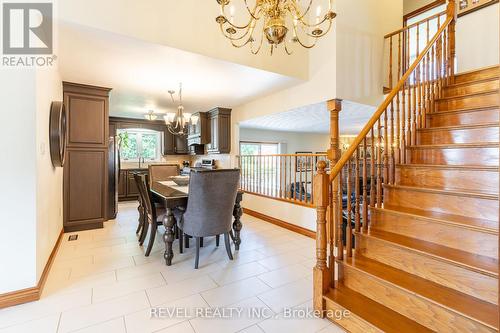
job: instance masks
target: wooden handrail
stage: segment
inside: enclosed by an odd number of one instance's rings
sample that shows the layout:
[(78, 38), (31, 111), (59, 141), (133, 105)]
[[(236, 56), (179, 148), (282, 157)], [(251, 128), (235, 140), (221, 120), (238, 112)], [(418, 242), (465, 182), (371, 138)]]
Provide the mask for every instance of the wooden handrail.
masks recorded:
[(407, 80), (427, 54), (428, 52), (434, 44), (441, 36), (445, 30), (454, 19), (454, 16), (448, 16), (445, 22), (439, 29), (431, 40), (394, 87), (364, 127), (356, 138), (351, 144), (348, 150), (343, 154), (330, 172), (330, 180), (332, 183), (347, 162), (350, 160), (359, 146), (382, 115), (393, 101), (394, 98), (405, 85)]
[(447, 11), (443, 11), (443, 12), (438, 13), (424, 19), (420, 21), (414, 23), (410, 25), (404, 27), (388, 34), (384, 36), (384, 39), (386, 39), (393, 36), (410, 29), (416, 26), (420, 25), (437, 18), (439, 17), (447, 14)]
[(315, 157), (322, 156), (320, 157), (327, 156), (327, 153), (312, 153), (308, 154), (304, 153), (305, 154), (275, 154), (257, 155), (238, 155), (236, 156), (237, 158), (242, 157), (249, 157), (254, 156), (252, 157), (259, 156), (293, 156), (291, 157), (300, 156)]

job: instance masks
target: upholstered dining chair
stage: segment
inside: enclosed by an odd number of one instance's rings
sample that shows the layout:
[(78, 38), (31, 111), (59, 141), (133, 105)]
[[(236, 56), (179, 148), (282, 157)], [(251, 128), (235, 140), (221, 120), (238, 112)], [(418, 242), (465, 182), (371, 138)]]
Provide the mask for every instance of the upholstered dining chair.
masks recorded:
[(143, 174), (135, 173), (134, 178), (138, 187), (139, 193), (143, 207), (143, 225), (140, 238), (140, 245), (142, 246), (147, 234), (149, 224), (150, 228), (150, 236), (145, 254), (145, 256), (149, 256), (153, 247), (157, 232), (158, 226), (162, 224), (163, 219), (166, 212), (164, 208), (154, 205), (152, 201), (147, 179), (147, 175)]
[(239, 181), (240, 173), (239, 169), (222, 169), (218, 170), (192, 170), (190, 174), (188, 202), (185, 210), (178, 219), (179, 240), (182, 241), (184, 234), (194, 237), (196, 241), (195, 270), (199, 265), (199, 257), (201, 241), (202, 237), (217, 236), (224, 235), (225, 245), (228, 257), (231, 261), (233, 258), (231, 250), (229, 233), (231, 230), (234, 204), (236, 199)]
[(168, 180), (172, 176), (178, 176), (180, 171), (179, 166), (180, 165), (174, 164), (152, 164), (148, 166), (149, 175), (149, 179), (151, 183), (155, 182), (156, 181), (163, 181)]

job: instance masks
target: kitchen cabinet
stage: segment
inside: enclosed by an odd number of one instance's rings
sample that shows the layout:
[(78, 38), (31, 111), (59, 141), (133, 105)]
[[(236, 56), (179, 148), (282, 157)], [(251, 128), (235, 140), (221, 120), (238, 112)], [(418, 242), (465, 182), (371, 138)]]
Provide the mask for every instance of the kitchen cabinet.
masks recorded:
[(118, 193), (119, 201), (130, 201), (137, 200), (139, 196), (139, 191), (135, 182), (134, 173), (138, 172), (147, 174), (149, 169), (121, 169), (120, 172), (119, 180)]
[(63, 226), (65, 232), (69, 232), (99, 228), (103, 228), (103, 222), (108, 220), (108, 205), (109, 195), (108, 174), (109, 147), (110, 143), (108, 115), (109, 111), (109, 93), (111, 89), (67, 82), (63, 82), (64, 103), (67, 111), (67, 135), (66, 140), (67, 150), (66, 161), (63, 168)]
[(185, 155), (189, 154), (188, 143), (186, 136), (179, 136), (171, 134), (165, 127), (164, 138), (164, 155)]
[(231, 150), (231, 109), (223, 108), (218, 107), (208, 111), (210, 122), (210, 142), (207, 147), (208, 154), (229, 154)]
[(211, 139), (210, 132), (210, 120), (208, 112), (199, 112), (192, 115), (198, 118), (198, 122), (189, 126), (188, 137), (188, 143), (190, 146), (195, 144), (202, 145), (209, 144)]

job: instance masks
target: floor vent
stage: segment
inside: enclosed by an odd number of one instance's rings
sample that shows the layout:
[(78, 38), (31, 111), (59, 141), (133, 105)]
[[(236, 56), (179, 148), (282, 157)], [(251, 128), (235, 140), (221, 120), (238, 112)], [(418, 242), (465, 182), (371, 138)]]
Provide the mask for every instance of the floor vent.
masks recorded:
[(78, 239), (78, 234), (73, 234), (75, 235), (70, 235), (68, 239), (68, 241), (74, 241)]

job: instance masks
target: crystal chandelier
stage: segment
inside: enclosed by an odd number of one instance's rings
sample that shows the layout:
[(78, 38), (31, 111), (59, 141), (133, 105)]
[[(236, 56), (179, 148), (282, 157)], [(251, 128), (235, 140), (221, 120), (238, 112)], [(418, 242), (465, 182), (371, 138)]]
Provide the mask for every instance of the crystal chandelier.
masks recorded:
[[(249, 3), (253, 0), (243, 0), (243, 4), (249, 16), (247, 23), (243, 25), (234, 24), (234, 13), (235, 9), (230, 0), (217, 0), (222, 12), (216, 19), (224, 36), (229, 40), (233, 46), (239, 48), (249, 45), (252, 53), (257, 54), (261, 49), (265, 38), (270, 47), (271, 55), (277, 46), (283, 43), (286, 54), (292, 54), (290, 44), (299, 44), (303, 47), (308, 48), (314, 47), (318, 39), (326, 35), (330, 30), (336, 14), (332, 10), (333, 0), (328, 0), (328, 8), (323, 16), (321, 7), (316, 7), (316, 13), (312, 13), (314, 0), (254, 0), (254, 6)], [(255, 34), (260, 34), (259, 41), (256, 42)], [(315, 14), (314, 22), (308, 21)], [(292, 35), (288, 41), (287, 37), (290, 31)], [(226, 10), (229, 6), (229, 15), (226, 14)]]
[[(179, 85), (179, 103), (176, 112), (168, 112), (164, 117), (165, 122), (168, 130), (171, 134), (181, 136), (186, 136), (188, 132), (188, 124), (196, 125), (198, 121), (199, 117), (194, 116), (190, 113), (184, 113), (184, 107), (182, 103), (182, 82)], [(174, 95), (176, 91), (170, 90), (167, 92), (169, 93), (173, 103), (175, 103)]]

